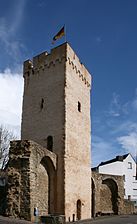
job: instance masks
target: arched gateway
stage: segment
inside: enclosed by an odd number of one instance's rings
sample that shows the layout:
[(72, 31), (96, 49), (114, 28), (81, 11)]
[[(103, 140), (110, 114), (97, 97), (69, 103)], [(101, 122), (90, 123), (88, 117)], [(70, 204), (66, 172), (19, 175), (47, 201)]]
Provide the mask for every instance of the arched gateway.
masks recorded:
[(36, 207), (38, 207), (40, 213), (55, 213), (56, 211), (56, 155), (45, 148), (32, 141), (23, 140), (21, 141), (14, 141), (11, 143), (8, 174), (8, 197), (7, 195), (8, 208), (7, 213), (15, 217), (22, 217), (29, 220), (33, 217), (34, 209)]
[(102, 186), (100, 194), (101, 198), (101, 205), (104, 209), (103, 212), (106, 213), (111, 213), (118, 214), (118, 187), (116, 181), (115, 181), (111, 178), (106, 178), (102, 180)]

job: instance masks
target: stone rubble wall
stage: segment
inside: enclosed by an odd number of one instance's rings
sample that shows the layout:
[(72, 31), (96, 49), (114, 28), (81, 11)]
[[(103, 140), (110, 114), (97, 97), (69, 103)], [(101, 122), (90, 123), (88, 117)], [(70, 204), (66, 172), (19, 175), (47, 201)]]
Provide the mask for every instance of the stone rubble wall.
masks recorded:
[[(39, 184), (39, 188), (36, 187), (38, 187), (36, 183), (38, 183), (40, 164), (41, 160), (46, 157), (49, 157), (52, 161), (54, 165), (54, 166), (56, 170), (56, 155), (53, 153), (43, 148), (43, 147), (32, 141), (24, 140), (21, 141), (12, 141), (9, 153), (8, 176), (8, 180), (7, 203), (7, 210), (6, 212), (8, 216), (18, 217), (23, 218), (27, 220), (31, 220), (33, 217), (34, 213), (34, 209), (37, 205), (37, 203), (40, 207), (39, 199), (42, 204), (44, 199), (42, 194), (40, 195), (41, 192), (44, 186)], [(42, 197), (42, 200), (39, 198)], [(47, 184), (46, 181), (45, 184)], [(46, 174), (46, 169), (45, 172)], [(36, 178), (33, 177), (35, 176)]]
[(124, 214), (132, 214), (137, 213), (136, 208), (135, 210), (134, 203), (133, 202), (126, 199), (124, 199), (124, 212), (123, 210)]
[[(124, 202), (124, 189), (123, 176), (118, 176), (112, 175), (102, 174), (95, 172), (92, 171), (92, 178), (95, 185), (95, 215), (104, 213), (105, 214), (109, 214), (107, 213), (114, 214), (115, 212), (118, 214), (123, 214)], [(115, 211), (114, 206), (116, 204), (117, 212)], [(107, 184), (105, 184), (105, 180), (107, 180)], [(103, 183), (104, 181), (104, 185)], [(116, 190), (117, 188), (117, 192)], [(114, 194), (113, 192), (114, 190)]]
[[(117, 203), (118, 210), (118, 214), (131, 214), (135, 213), (134, 203), (128, 200), (124, 200), (124, 187), (123, 176), (109, 175), (105, 174), (101, 174), (97, 172), (93, 172), (92, 170), (92, 178), (94, 182), (95, 186), (95, 215), (108, 214), (114, 214), (113, 208), (113, 204)], [(112, 181), (116, 181), (115, 182), (117, 186), (117, 200), (113, 203), (112, 204), (113, 197), (112, 199), (111, 186)], [(109, 185), (103, 184), (104, 179), (105, 180), (109, 180), (108, 182), (110, 185), (110, 187), (107, 186)], [(112, 187), (113, 189), (113, 186)]]
[(0, 215), (4, 215), (6, 214), (7, 200), (6, 202), (7, 196), (7, 180), (8, 182), (7, 173), (7, 169), (3, 170), (0, 170)]

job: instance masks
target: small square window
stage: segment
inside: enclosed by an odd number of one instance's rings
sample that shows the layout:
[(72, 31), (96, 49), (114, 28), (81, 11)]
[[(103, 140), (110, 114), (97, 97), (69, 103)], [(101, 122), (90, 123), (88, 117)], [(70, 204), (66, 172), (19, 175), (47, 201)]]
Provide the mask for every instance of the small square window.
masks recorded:
[(128, 169), (132, 169), (132, 163), (130, 162), (128, 162)]

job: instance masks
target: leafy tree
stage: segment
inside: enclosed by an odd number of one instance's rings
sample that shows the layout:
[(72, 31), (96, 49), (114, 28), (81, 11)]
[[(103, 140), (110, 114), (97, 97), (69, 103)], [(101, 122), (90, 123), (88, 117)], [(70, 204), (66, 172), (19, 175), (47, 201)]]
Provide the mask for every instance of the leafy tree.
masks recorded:
[(8, 161), (9, 155), (10, 140), (11, 141), (16, 139), (16, 138), (13, 132), (9, 130), (5, 127), (1, 125), (0, 128), (0, 168), (3, 169), (4, 169)]

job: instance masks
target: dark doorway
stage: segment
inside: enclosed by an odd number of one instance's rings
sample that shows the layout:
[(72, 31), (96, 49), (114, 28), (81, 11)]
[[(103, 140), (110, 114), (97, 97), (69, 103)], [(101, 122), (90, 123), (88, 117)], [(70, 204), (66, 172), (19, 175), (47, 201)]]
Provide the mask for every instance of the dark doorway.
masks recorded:
[[(107, 201), (106, 202), (106, 203), (111, 205), (108, 205), (112, 208), (112, 212), (117, 215), (118, 213), (118, 188), (117, 184), (113, 179), (109, 178), (108, 178), (104, 180), (103, 179), (102, 184), (107, 187), (105, 187), (106, 189), (106, 194), (105, 192), (103, 193), (107, 196), (106, 197), (102, 197), (103, 201), (104, 201), (103, 204), (105, 201), (106, 200), (107, 200), (107, 199), (110, 194), (110, 197), (107, 203)], [(108, 191), (107, 189), (108, 187)], [(107, 205), (106, 206), (107, 208)]]
[(81, 200), (77, 200), (77, 220), (81, 220)]
[(91, 194), (92, 192), (91, 199), (91, 204), (92, 208), (91, 209), (91, 213), (92, 217), (95, 217), (95, 185), (93, 180), (92, 178), (91, 185), (92, 183), (91, 190), (92, 188)]
[(38, 175), (39, 176), (38, 179), (39, 179), (38, 184), (39, 199), (38, 200), (38, 206), (40, 210), (44, 210), (46, 213), (50, 214), (55, 213), (56, 207), (56, 189), (55, 172), (55, 168), (50, 158), (46, 156), (41, 160), (40, 166), (39, 164)]

